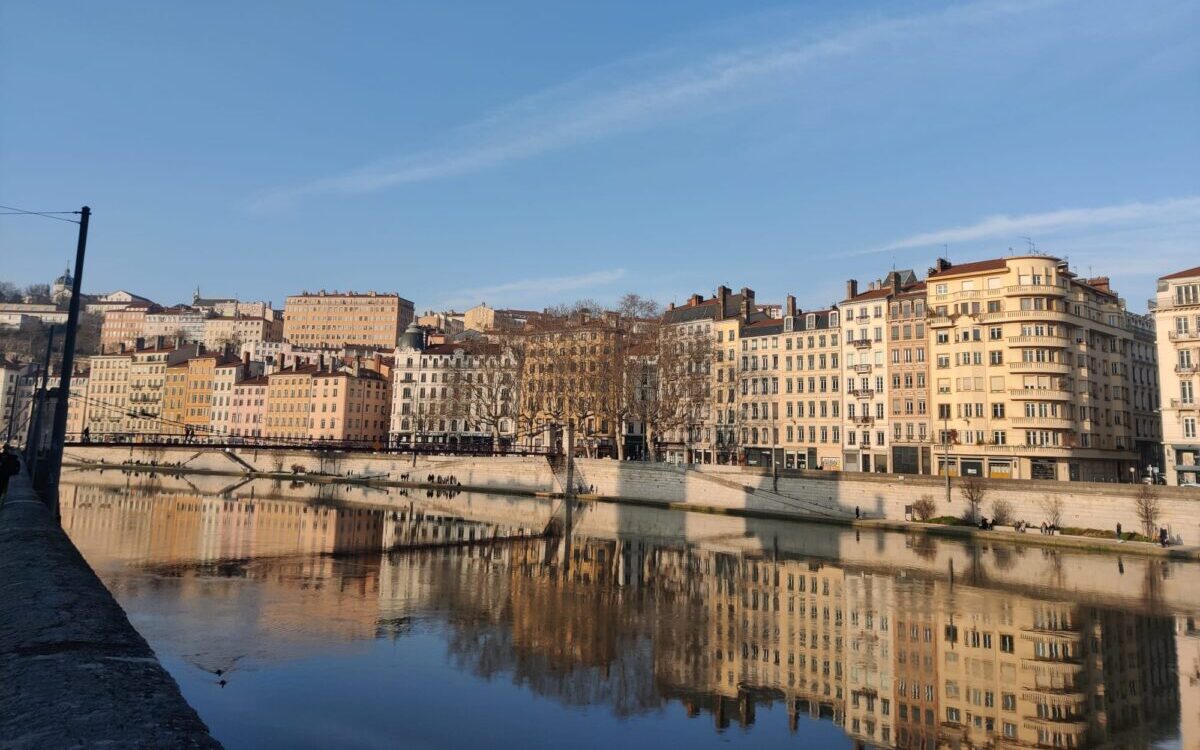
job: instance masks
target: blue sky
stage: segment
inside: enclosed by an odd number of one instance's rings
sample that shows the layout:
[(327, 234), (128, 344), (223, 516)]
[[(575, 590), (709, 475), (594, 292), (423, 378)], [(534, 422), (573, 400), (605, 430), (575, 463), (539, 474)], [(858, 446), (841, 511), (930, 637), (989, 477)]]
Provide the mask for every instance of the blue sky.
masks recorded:
[[(564, 2), (314, 2), (104, 3), (0, 0), (0, 204), (47, 211), (93, 206), (86, 288), (126, 288), (164, 302), (184, 301), (197, 284), (206, 294), (275, 300), (304, 288), (396, 290), (423, 308), (488, 304), (536, 307), (584, 296), (610, 300), (630, 290), (671, 302), (724, 283), (775, 300), (794, 292), (805, 309), (837, 300), (847, 277), (876, 278), (894, 266), (925, 270), (939, 253), (961, 262), (1024, 249), (1030, 236), (1040, 251), (1067, 256), (1081, 273), (1109, 274), (1134, 309), (1143, 310), (1156, 276), (1200, 263), (1200, 6), (1187, 0), (936, 3)], [(0, 278), (21, 283), (51, 279), (73, 255), (73, 227), (58, 221), (0, 216)]]

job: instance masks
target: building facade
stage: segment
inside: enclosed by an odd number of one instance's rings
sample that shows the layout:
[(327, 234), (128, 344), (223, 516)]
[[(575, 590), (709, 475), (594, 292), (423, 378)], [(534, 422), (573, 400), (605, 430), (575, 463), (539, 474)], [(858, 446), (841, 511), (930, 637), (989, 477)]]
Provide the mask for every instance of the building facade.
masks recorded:
[(1200, 266), (1161, 277), (1158, 281), (1156, 297), (1151, 305), (1158, 335), (1157, 342), (1158, 379), (1162, 392), (1161, 424), (1166, 480), (1169, 485), (1200, 484), (1200, 401), (1197, 396), (1200, 389)]
[(391, 349), (397, 345), (400, 335), (413, 319), (413, 303), (395, 294), (322, 292), (288, 296), (284, 312), (283, 336), (286, 341), (299, 346), (321, 348), (338, 348), (345, 346)]
[(1107, 278), (1079, 280), (1061, 259), (1033, 254), (955, 265), (940, 259), (927, 278), (927, 304), (931, 342), (931, 399), (935, 403), (936, 465), (941, 468), (947, 452), (950, 474), (1079, 481), (1128, 481), (1138, 462), (1134, 440), (1131, 368), (1132, 339), (1123, 302), (1109, 287)]

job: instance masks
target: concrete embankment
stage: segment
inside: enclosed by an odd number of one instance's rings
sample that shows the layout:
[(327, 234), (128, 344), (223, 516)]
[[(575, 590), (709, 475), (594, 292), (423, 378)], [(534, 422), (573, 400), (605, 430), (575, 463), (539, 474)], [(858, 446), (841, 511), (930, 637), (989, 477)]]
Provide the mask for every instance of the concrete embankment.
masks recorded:
[[(857, 517), (904, 525), (905, 531), (921, 528), (911, 524), (911, 506), (925, 498), (935, 503), (935, 516), (962, 516), (968, 510), (960, 488), (955, 486), (947, 499), (943, 482), (939, 477), (784, 470), (777, 477), (761, 469), (733, 466), (687, 467), (583, 458), (575, 461), (575, 488), (578, 493), (624, 502), (641, 502), (674, 508), (770, 518), (793, 518), (848, 523)], [(564, 492), (564, 468), (538, 456), (428, 456), (248, 448), (225, 451), (194, 446), (79, 445), (68, 448), (65, 461), (83, 466), (134, 466), (238, 476), (286, 476), (323, 481), (351, 480), (423, 487), (443, 478), (469, 491), (552, 495)], [(1135, 499), (1141, 485), (1023, 480), (986, 480), (979, 512), (993, 518), (1002, 505), (1011, 516), (1037, 526), (1044, 521), (1067, 527), (1113, 531), (1119, 523), (1126, 532), (1142, 529)], [(1200, 491), (1169, 486), (1155, 489), (1155, 526), (1167, 527), (1177, 555), (1180, 547), (1200, 547)], [(1088, 547), (1103, 547), (1103, 540), (1086, 539)], [(930, 533), (963, 533), (933, 529)]]
[(51, 516), (49, 510), (32, 491), (26, 478), (16, 476), (0, 513), (0, 748), (57, 748), (95, 746), (129, 748), (220, 748), (192, 707), (184, 700), (175, 681), (160, 664), (149, 646), (130, 624), (126, 615)]

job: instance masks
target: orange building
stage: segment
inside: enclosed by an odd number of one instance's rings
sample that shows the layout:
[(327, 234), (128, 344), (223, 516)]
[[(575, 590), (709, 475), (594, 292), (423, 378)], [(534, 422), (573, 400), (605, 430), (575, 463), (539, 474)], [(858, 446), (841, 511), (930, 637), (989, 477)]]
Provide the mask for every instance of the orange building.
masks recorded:
[(391, 400), (390, 379), (374, 370), (358, 369), (354, 371), (319, 371), (313, 378), (310, 429), (311, 437), (316, 440), (345, 441), (386, 444)]

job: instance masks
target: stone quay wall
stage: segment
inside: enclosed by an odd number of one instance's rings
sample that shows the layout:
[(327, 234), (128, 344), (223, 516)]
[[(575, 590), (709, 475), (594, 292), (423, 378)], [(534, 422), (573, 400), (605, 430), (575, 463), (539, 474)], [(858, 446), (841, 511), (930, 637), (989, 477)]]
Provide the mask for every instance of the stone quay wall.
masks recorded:
[[(854, 519), (857, 509), (863, 518), (905, 522), (909, 506), (926, 496), (935, 503), (937, 516), (962, 516), (967, 507), (956, 478), (947, 503), (943, 478), (907, 475), (781, 470), (776, 478), (768, 470), (731, 466), (688, 467), (597, 459), (575, 460), (576, 493), (724, 511), (833, 521)], [(526, 494), (563, 493), (567, 472), (544, 456), (483, 457), (425, 456), (252, 448), (225, 450), (198, 447), (78, 446), (67, 447), (67, 463), (120, 465), (134, 462), (184, 470), (230, 474), (287, 473), (425, 485), (431, 476), (454, 480), (465, 489)], [(1059, 526), (1113, 530), (1119, 522), (1126, 532), (1142, 531), (1135, 500), (1140, 485), (996, 479), (983, 481), (987, 491), (980, 511), (991, 518), (996, 501), (1006, 501), (1014, 517), (1037, 526), (1059, 514)], [(1168, 528), (1173, 544), (1200, 546), (1200, 492), (1189, 488), (1157, 487), (1158, 525)]]

